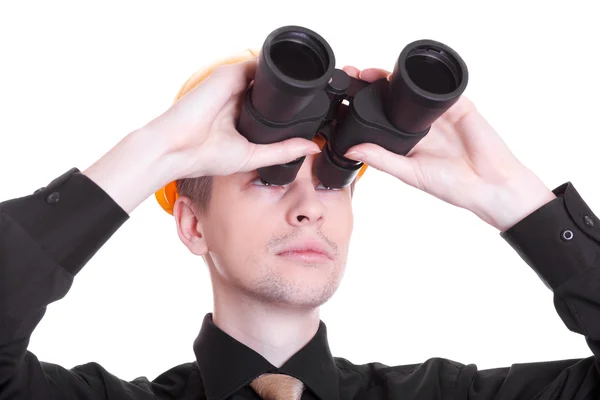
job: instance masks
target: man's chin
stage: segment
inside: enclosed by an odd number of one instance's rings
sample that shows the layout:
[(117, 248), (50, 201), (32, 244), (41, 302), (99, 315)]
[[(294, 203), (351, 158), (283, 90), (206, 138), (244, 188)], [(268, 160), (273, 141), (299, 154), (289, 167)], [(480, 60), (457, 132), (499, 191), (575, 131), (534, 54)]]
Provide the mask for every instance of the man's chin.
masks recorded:
[(319, 307), (328, 302), (335, 292), (335, 290), (331, 291), (330, 288), (320, 288), (311, 292), (306, 292), (290, 294), (286, 301), (277, 303), (278, 305), (292, 309), (309, 311)]
[(337, 282), (330, 280), (304, 276), (304, 278), (287, 276), (285, 277), (280, 276), (265, 279), (257, 286), (253, 288), (255, 295), (265, 301), (279, 307), (289, 307), (295, 309), (312, 309), (320, 306), (325, 303), (333, 296), (338, 287)]

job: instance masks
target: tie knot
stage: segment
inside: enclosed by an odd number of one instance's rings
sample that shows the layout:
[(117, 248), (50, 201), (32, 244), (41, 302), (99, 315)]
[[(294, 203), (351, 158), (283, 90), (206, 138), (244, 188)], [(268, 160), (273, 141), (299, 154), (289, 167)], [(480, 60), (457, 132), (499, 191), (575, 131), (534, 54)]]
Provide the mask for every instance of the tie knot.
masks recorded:
[(300, 400), (304, 389), (304, 383), (300, 380), (289, 375), (283, 374), (265, 373), (254, 379), (250, 384), (252, 388), (263, 400)]

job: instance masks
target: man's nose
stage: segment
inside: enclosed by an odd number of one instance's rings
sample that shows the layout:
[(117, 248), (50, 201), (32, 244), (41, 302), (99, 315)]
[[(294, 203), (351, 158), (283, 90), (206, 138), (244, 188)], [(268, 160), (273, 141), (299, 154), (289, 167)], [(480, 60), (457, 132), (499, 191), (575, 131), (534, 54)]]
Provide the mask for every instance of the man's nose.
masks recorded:
[(287, 216), (288, 222), (292, 225), (305, 225), (312, 224), (321, 225), (324, 220), (324, 206), (316, 191), (314, 182), (312, 180), (296, 179), (289, 187), (287, 195), (290, 201), (290, 205)]

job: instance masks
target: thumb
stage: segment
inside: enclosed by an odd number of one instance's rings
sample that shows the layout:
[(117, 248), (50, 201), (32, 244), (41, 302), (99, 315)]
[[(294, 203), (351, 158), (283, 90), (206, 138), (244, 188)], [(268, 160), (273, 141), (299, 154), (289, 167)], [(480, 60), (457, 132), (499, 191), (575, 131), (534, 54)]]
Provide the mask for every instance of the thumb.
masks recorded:
[(251, 171), (263, 167), (288, 163), (295, 160), (300, 157), (320, 153), (320, 147), (313, 141), (301, 138), (293, 138), (270, 144), (253, 144), (253, 148), (251, 156), (248, 162), (244, 167), (244, 171)]
[(351, 147), (344, 156), (355, 161), (360, 161), (376, 169), (387, 173), (399, 179), (410, 186), (418, 187), (419, 183), (415, 172), (414, 161), (408, 157), (391, 152), (378, 145), (371, 143), (365, 143)]

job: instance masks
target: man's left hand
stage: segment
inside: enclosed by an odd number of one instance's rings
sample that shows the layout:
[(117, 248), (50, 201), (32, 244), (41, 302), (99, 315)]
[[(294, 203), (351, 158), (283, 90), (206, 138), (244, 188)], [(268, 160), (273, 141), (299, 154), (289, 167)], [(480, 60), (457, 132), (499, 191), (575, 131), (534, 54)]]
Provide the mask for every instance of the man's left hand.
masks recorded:
[[(396, 177), (405, 183), (432, 195), (448, 203), (471, 211), (483, 220), (501, 231), (506, 230), (540, 207), (556, 197), (537, 176), (517, 159), (494, 129), (482, 116), (471, 101), (463, 96), (433, 124), (429, 132), (406, 156), (398, 155), (372, 143), (359, 144), (347, 150), (346, 157), (362, 162)], [(344, 71), (351, 76), (369, 82), (384, 78), (390, 79), (390, 71), (372, 68), (361, 71), (353, 67), (344, 67)]]

